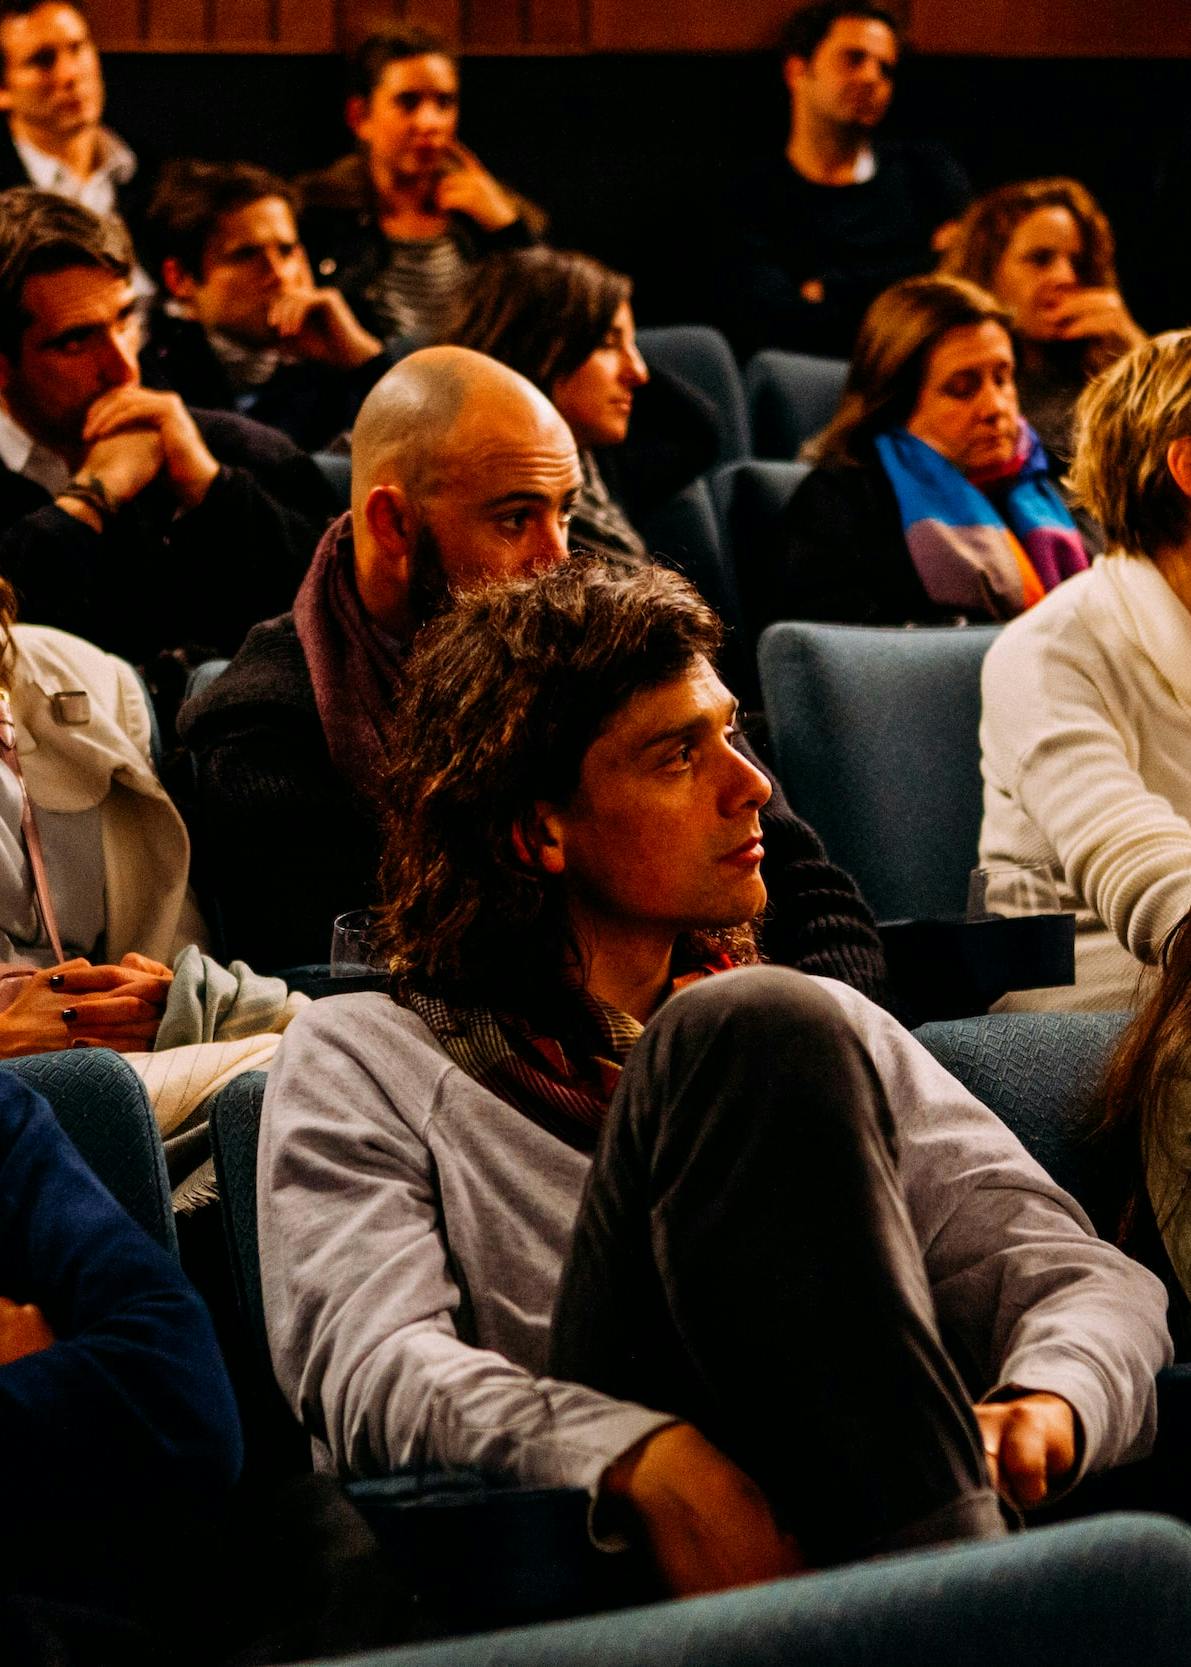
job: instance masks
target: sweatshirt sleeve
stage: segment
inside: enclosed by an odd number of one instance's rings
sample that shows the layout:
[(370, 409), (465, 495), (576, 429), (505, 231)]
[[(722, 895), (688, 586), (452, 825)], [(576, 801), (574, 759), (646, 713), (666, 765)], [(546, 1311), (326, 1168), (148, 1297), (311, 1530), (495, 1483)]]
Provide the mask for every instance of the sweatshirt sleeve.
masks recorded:
[(1191, 823), (1162, 796), (1150, 790), (1139, 771), (1138, 736), (1112, 714), (1084, 645), (1073, 643), (1069, 633), (1046, 637), (1009, 628), (988, 652), (982, 674), (983, 715), (981, 737), (986, 783), (986, 828), (983, 847), (1004, 816), (998, 793), (1016, 801), (1053, 851), (1073, 892), (1106, 924), (1126, 950), (1142, 963), (1156, 963), (1167, 935), (1191, 905)]
[(1155, 1374), (1171, 1360), (1172, 1348), (1165, 1324), (1166, 1292), (1156, 1276), (1098, 1237), (1082, 1208), (1049, 1178), (1007, 1127), (942, 1068), (916, 1040), (881, 1011), (838, 986), (834, 990), (864, 1037), (897, 1119), (903, 1185), (933, 1292), (942, 1333), (978, 1397), (1008, 1386), (1060, 1394), (1076, 1408), (1084, 1434), (1081, 1474), (1144, 1456), (1153, 1443), (1156, 1424)]
[(389, 1062), (404, 1108), (379, 1076), (355, 1025), (342, 1024), (329, 1002), (314, 1003), (291, 1025), (269, 1072), (257, 1174), (263, 1293), (275, 1374), (295, 1413), (341, 1474), (377, 1475), (404, 1465), (469, 1467), (534, 1486), (576, 1486), (594, 1494), (606, 1466), (649, 1432), (673, 1421), (669, 1416), (615, 1400), (582, 1386), (544, 1377), (459, 1335), (466, 1306), (446, 1241), (434, 1162), (426, 1137), (444, 1086), (456, 1072), (443, 1055), (436, 1077), (414, 1082), (398, 1057)]
[(212, 1504), (235, 1481), (241, 1462), (241, 1439), (234, 1399), (205, 1308), (176, 1263), (119, 1207), (80, 1158), (43, 1099), (9, 1073), (0, 1071), (0, 1296), (39, 1306), (57, 1339), (51, 1347), (0, 1367), (0, 1450), (3, 1454), (5, 1507), (10, 1517), (101, 1514), (105, 1506), (129, 1498), (178, 1510)]

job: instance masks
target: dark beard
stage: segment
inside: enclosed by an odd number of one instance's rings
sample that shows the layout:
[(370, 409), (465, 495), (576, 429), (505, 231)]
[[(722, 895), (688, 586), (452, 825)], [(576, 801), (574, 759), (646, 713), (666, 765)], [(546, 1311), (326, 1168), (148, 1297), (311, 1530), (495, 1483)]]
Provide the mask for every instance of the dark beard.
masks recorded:
[(409, 602), (410, 615), (416, 626), (420, 626), (447, 609), (451, 601), (450, 586), (441, 556), (441, 548), (430, 526), (424, 522), (419, 526), (414, 543)]

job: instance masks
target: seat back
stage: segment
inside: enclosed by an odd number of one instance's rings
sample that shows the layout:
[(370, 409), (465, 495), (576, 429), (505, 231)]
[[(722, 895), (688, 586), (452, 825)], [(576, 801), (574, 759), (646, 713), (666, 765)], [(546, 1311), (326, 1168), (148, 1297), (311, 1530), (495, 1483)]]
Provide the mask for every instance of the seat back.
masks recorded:
[(179, 1254), (170, 1191), (159, 1131), (142, 1081), (119, 1053), (97, 1048), (38, 1054), (4, 1061), (2, 1068), (16, 1075), (48, 1101), (59, 1122), (89, 1167), (121, 1206), (164, 1249), (175, 1257)]
[(749, 659), (749, 680), (755, 695), (757, 688), (755, 662), (757, 640), (763, 627), (773, 618), (774, 564), (778, 558), (781, 524), (791, 495), (810, 469), (805, 463), (747, 460), (716, 469), (709, 478), (710, 493), (719, 529), (722, 567), (730, 579), (740, 635)]
[(1115, 1197), (1103, 1152), (1089, 1136), (1099, 1083), (1110, 1054), (1129, 1018), (1123, 1013), (1075, 1012), (994, 1014), (922, 1025), (914, 1034), (951, 1074), (1003, 1120), (1053, 1179), (1079, 1200), (1102, 1233), (1112, 1233)]
[(718, 465), (750, 455), (749, 420), (744, 385), (734, 356), (723, 334), (707, 325), (674, 325), (641, 329), (637, 334), (637, 344), (647, 364), (684, 380), (708, 398), (716, 409), (719, 434)]
[(808, 356), (779, 350), (766, 350), (753, 355), (745, 369), (745, 384), (749, 407), (753, 455), (759, 458), (796, 459), (805, 443), (822, 430), (836, 413), (848, 369), (848, 361)]
[(340, 511), (351, 508), (351, 461), (349, 455), (331, 452), (317, 452), (312, 454), (313, 459), (336, 498)]
[(759, 648), (760, 680), (778, 776), (794, 809), (817, 829), (831, 857), (852, 874), (879, 920), (963, 915), (970, 869), (976, 864), (982, 805), (979, 736), (981, 663), (999, 627), (886, 629), (787, 621), (765, 630)]
[(200, 663), (192, 668), (188, 674), (183, 699), (183, 703), (202, 694), (222, 673), (231, 662), (226, 658), (215, 658)]
[(210, 1100), (211, 1143), (231, 1267), (238, 1305), (247, 1323), (255, 1353), (271, 1373), (260, 1280), (256, 1198), (257, 1152), (262, 1102), (267, 1079), (264, 1071), (248, 1071), (238, 1076)]

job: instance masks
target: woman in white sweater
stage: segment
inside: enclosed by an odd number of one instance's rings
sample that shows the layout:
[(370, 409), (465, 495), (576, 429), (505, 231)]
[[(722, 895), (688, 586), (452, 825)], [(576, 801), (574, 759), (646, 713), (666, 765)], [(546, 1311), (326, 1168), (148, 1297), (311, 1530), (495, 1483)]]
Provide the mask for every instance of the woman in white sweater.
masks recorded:
[(1113, 1009), (1133, 1006), (1145, 968), (1156, 964), (1167, 936), (1191, 906), (1191, 331), (1157, 337), (1120, 360), (1087, 390), (1079, 403), (1072, 486), (1108, 534), (1109, 553), (1006, 628), (984, 661), (981, 738), (985, 804), (979, 856), (983, 865), (1055, 864), (1064, 906), (1077, 912), (1075, 987), (1022, 992), (1002, 1004), (1033, 1008)]

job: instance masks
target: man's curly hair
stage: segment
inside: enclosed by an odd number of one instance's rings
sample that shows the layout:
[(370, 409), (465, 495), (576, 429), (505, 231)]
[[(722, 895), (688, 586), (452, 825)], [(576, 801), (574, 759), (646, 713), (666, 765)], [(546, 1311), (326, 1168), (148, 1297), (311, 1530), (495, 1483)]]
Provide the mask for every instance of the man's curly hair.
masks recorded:
[[(532, 849), (531, 818), (537, 801), (566, 805), (577, 789), (584, 754), (612, 717), (634, 694), (684, 676), (699, 655), (713, 661), (722, 639), (719, 620), (682, 578), (664, 568), (621, 565), (602, 558), (574, 556), (544, 575), (504, 582), (463, 597), (454, 611), (422, 630), (411, 653), (395, 718), (387, 793), (382, 928), (397, 989), (416, 989), (454, 1002), (536, 1009), (558, 989), (565, 966), (584, 957), (568, 928), (563, 880), (526, 863), (515, 842), (515, 829)], [(725, 951), (740, 962), (757, 958), (750, 927), (690, 934), (682, 947), (697, 959)]]

